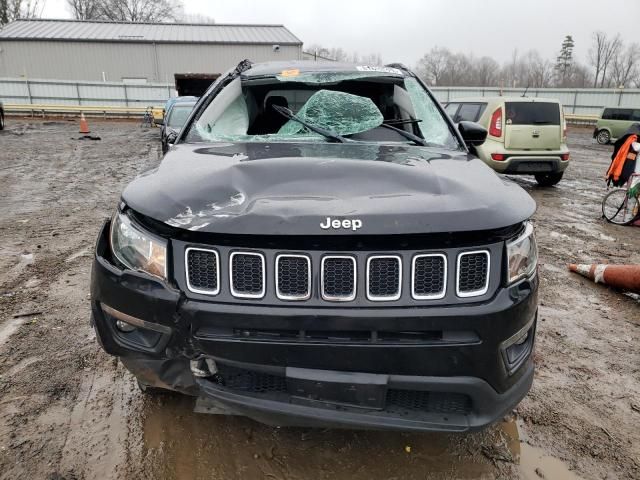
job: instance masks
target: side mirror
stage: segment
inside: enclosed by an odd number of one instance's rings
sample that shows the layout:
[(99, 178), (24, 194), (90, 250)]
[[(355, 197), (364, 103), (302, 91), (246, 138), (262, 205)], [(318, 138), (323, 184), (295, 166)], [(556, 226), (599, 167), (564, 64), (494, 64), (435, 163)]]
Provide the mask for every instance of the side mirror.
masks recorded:
[(482, 145), (485, 141), (488, 133), (486, 129), (480, 125), (474, 122), (466, 121), (462, 121), (458, 123), (458, 130), (467, 146), (478, 146)]
[(164, 118), (160, 119), (154, 120), (154, 123), (157, 125), (164, 125)]
[(177, 132), (172, 131), (167, 134), (166, 140), (167, 144), (173, 145), (177, 139), (177, 135), (178, 136)]

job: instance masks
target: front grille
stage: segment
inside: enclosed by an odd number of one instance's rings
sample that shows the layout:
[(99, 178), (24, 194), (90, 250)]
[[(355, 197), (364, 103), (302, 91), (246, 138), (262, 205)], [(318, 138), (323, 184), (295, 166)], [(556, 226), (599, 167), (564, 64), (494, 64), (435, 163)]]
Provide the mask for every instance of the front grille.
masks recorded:
[(485, 250), (481, 251), (463, 252), (458, 257), (457, 288), (457, 295), (461, 297), (469, 297), (482, 295), (486, 293), (488, 289), (489, 277), (489, 252)]
[(330, 256), (322, 258), (321, 286), (322, 296), (325, 300), (336, 301), (350, 301), (356, 298), (356, 262), (355, 258), (347, 256)]
[(264, 296), (265, 290), (265, 262), (262, 254), (250, 252), (232, 252), (230, 258), (231, 294), (241, 298), (260, 298)]
[(447, 268), (446, 257), (442, 254), (425, 254), (417, 255), (413, 260), (412, 285), (412, 292), (413, 298), (421, 300), (443, 298), (446, 292)]
[[(492, 265), (490, 249), (475, 250), (447, 249), (441, 253), (413, 252), (404, 251), (392, 254), (358, 251), (348, 254), (332, 254), (328, 252), (282, 252), (272, 249), (262, 251), (243, 251), (227, 246), (210, 247), (190, 246), (184, 249), (185, 290), (199, 294), (219, 297), (221, 301), (237, 302), (237, 299), (261, 299), (272, 304), (290, 301), (307, 302), (311, 306), (320, 306), (329, 302), (352, 302), (356, 307), (370, 306), (375, 302), (403, 302), (414, 305), (439, 305), (475, 301), (475, 297), (486, 296), (489, 291)], [(449, 272), (454, 272), (453, 280)]]
[(195, 248), (186, 249), (185, 264), (188, 288), (193, 292), (214, 295), (219, 292), (219, 262), (218, 253), (214, 250)]
[(285, 300), (305, 300), (309, 298), (311, 294), (311, 262), (309, 257), (302, 255), (279, 255), (276, 259), (276, 293), (279, 298)]
[(402, 270), (400, 257), (396, 256), (376, 256), (370, 257), (367, 261), (367, 296), (370, 300), (379, 301), (392, 301), (400, 298), (401, 292)]

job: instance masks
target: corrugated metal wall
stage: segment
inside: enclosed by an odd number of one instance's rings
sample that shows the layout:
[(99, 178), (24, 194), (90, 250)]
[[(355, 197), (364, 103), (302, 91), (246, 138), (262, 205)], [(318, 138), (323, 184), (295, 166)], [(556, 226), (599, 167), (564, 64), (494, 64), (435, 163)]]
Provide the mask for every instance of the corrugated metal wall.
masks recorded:
[[(592, 114), (599, 115), (604, 107), (627, 107), (640, 108), (640, 89), (565, 89), (541, 88), (541, 89), (528, 89), (526, 95), (530, 97), (544, 97), (558, 99), (564, 106), (565, 112), (581, 115), (587, 115)], [(486, 87), (469, 88), (465, 87), (430, 87), (439, 102), (443, 102), (470, 97), (496, 96), (501, 94), (505, 96), (520, 96), (524, 93), (524, 89), (505, 89)]]
[(56, 80), (38, 80), (7, 78), (0, 78), (0, 99), (7, 104), (39, 104), (72, 105), (121, 106), (133, 106), (142, 107), (163, 105), (174, 92), (174, 84), (156, 83), (151, 83), (143, 85), (132, 85), (119, 82), (79, 82)]
[(112, 43), (99, 42), (21, 41), (0, 41), (0, 77), (22, 77), (86, 81), (103, 80), (103, 71), (107, 81), (119, 81), (125, 78), (145, 78), (151, 82), (173, 82), (174, 73), (222, 73), (247, 57), (255, 62), (278, 60), (301, 60), (301, 46), (282, 45), (276, 53), (271, 45), (231, 44), (157, 44), (116, 42)]

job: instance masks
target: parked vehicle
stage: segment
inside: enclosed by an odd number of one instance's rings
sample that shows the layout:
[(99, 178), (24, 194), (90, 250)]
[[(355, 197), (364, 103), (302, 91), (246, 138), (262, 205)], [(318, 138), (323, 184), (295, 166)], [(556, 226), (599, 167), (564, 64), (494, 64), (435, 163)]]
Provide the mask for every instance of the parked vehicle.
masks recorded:
[(163, 122), (155, 122), (159, 125), (162, 125), (168, 113), (171, 108), (175, 103), (186, 102), (197, 102), (198, 97), (190, 96), (178, 96), (176, 97), (172, 97), (167, 100), (163, 108)]
[(489, 133), (486, 141), (476, 149), (477, 155), (497, 172), (508, 174), (522, 174), (533, 175), (540, 186), (551, 186), (557, 184), (562, 178), (563, 174), (569, 163), (570, 153), (566, 143), (566, 126), (562, 105), (556, 100), (544, 98), (514, 97), (481, 97), (456, 100), (447, 103), (445, 109), (455, 123), (466, 120), (476, 122), (488, 129)]
[(184, 125), (188, 117), (196, 103), (195, 101), (181, 101), (173, 103), (161, 124), (161, 136), (162, 152), (166, 153), (173, 139), (179, 131)]
[(4, 106), (2, 102), (0, 100), (0, 130), (3, 130), (5, 126), (5, 119)]
[(520, 186), (500, 178), (467, 148), (480, 145), (488, 132), (474, 123), (462, 121), (455, 127), (423, 82), (402, 65), (374, 66), (313, 62), (251, 64), (247, 60), (220, 77), (195, 108), (159, 167), (133, 180), (124, 191), (114, 216), (103, 225), (98, 237), (91, 279), (92, 322), (102, 348), (119, 359), (137, 378), (144, 392), (158, 387), (197, 396), (196, 411), (243, 415), (274, 425), (316, 425), (420, 431), (478, 429), (504, 417), (527, 393), (532, 382), (538, 287), (536, 242), (530, 220), (536, 203)]
[(616, 140), (623, 135), (635, 123), (640, 122), (640, 109), (624, 108), (605, 108), (602, 113), (601, 117), (596, 124), (593, 135), (598, 143), (604, 145)]

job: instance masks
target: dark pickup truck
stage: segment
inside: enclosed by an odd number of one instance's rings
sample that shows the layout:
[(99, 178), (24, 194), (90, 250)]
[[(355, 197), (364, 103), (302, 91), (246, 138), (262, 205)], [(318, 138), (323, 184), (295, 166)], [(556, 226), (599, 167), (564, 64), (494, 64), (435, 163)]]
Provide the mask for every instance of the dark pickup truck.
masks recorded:
[(138, 177), (126, 187), (114, 217), (106, 221), (98, 237), (91, 282), (92, 323), (103, 349), (119, 358), (136, 377), (142, 390), (169, 389), (197, 397), (196, 411), (248, 416), (268, 424), (382, 429), (462, 431), (484, 427), (510, 411), (529, 391), (533, 377), (533, 350), (537, 313), (537, 252), (531, 220), (536, 203), (520, 187), (500, 177), (470, 152), (486, 138), (485, 129), (467, 121), (455, 126), (421, 80), (400, 64), (386, 67), (308, 62), (254, 64), (245, 61), (219, 78), (199, 100), (159, 167)]

